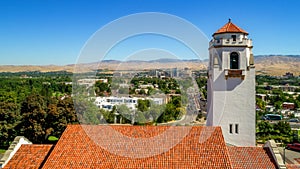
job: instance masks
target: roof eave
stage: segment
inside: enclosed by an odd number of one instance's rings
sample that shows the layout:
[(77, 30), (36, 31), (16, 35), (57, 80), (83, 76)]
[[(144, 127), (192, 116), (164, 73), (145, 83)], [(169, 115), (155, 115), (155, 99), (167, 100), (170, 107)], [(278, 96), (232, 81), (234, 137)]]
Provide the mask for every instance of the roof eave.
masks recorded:
[(213, 36), (219, 34), (233, 33), (243, 33), (241, 34), (249, 35), (249, 33), (245, 32), (237, 32), (232, 31), (228, 32), (217, 32), (212, 35)]

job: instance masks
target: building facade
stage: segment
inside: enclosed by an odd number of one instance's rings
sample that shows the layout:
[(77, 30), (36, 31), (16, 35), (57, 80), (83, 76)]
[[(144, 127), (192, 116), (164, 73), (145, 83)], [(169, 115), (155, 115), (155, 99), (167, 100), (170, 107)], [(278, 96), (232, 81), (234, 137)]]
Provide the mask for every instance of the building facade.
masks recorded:
[(109, 97), (96, 97), (95, 102), (94, 102), (98, 108), (104, 109), (109, 111), (113, 110), (113, 107), (117, 105), (125, 105), (131, 110), (136, 110), (138, 105), (138, 100), (150, 100), (155, 104), (160, 105), (164, 104), (164, 98), (147, 98), (129, 97), (119, 97), (111, 96)]
[(227, 143), (237, 146), (255, 146), (255, 71), (254, 60), (252, 52), (252, 40), (248, 38), (248, 33), (234, 24), (230, 21), (213, 34), (213, 38), (210, 42), (209, 46), (208, 87), (208, 109), (207, 126), (221, 126), (226, 143)]

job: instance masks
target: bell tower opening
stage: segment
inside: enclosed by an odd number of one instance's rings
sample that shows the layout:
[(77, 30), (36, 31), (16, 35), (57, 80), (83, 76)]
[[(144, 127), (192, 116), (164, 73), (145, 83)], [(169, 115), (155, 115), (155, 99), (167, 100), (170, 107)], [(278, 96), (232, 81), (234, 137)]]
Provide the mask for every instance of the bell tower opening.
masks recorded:
[(239, 56), (237, 52), (232, 52), (230, 55), (230, 69), (239, 69)]
[(235, 36), (237, 35), (231, 35), (232, 38), (235, 43), (237, 37)]

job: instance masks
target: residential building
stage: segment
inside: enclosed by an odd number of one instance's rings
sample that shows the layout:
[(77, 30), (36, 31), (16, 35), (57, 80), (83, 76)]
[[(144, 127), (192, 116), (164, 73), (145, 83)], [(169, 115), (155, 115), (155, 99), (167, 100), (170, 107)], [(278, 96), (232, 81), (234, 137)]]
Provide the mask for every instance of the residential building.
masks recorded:
[(268, 95), (264, 94), (260, 94), (258, 93), (257, 92), (256, 97), (262, 99), (262, 101), (266, 101), (266, 96)]
[(108, 83), (108, 79), (80, 79), (76, 82), (80, 85), (84, 85), (85, 86), (90, 87), (94, 86), (97, 81), (99, 81), (103, 83)]
[(165, 99), (163, 98), (147, 98), (129, 97), (120, 97), (111, 96), (107, 97), (96, 97), (95, 102), (94, 102), (97, 106), (98, 107), (106, 110), (110, 110), (110, 112), (113, 108), (113, 106), (120, 105), (124, 104), (125, 105), (130, 109), (132, 110), (136, 110), (137, 109), (138, 101), (139, 99), (144, 100), (150, 100), (154, 102), (154, 104), (156, 104), (161, 105), (165, 103)]
[(266, 105), (266, 111), (269, 112), (274, 112), (275, 111), (275, 107), (272, 105)]
[(283, 102), (282, 104), (282, 108), (286, 110), (286, 109), (290, 109), (291, 110), (295, 109), (295, 104), (290, 102)]

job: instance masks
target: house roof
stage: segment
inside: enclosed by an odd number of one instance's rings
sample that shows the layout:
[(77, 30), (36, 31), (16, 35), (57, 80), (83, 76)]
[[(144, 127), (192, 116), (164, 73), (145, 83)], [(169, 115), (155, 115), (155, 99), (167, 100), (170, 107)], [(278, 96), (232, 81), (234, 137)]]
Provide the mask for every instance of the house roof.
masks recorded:
[(183, 168), (187, 169), (200, 168), (276, 168), (274, 163), (269, 155), (267, 150), (260, 147), (227, 147), (220, 127), (190, 126), (144, 126), (84, 125), (69, 125), (55, 146), (47, 145), (22, 145), (21, 147), (5, 167), (6, 168), (25, 168), (23, 166), (35, 168), (75, 168), (106, 168), (132, 168), (158, 168), (162, 169), (167, 168)]
[(231, 22), (230, 18), (228, 23), (227, 23), (213, 34), (214, 35), (224, 33), (243, 33), (249, 35), (247, 34), (249, 33), (244, 30), (240, 28)]
[(276, 169), (276, 164), (267, 148), (257, 147), (228, 147), (229, 154), (233, 168), (238, 169), (248, 168), (265, 169)]
[[(229, 156), (220, 127), (191, 127), (187, 134), (179, 143), (165, 151), (153, 155), (149, 155), (149, 151), (156, 148), (160, 149), (164, 149), (163, 145), (170, 143), (174, 139), (166, 139), (161, 142), (161, 146), (151, 147), (152, 141), (140, 144), (138, 140), (133, 140), (132, 144), (127, 147), (121, 147), (127, 143), (122, 143), (118, 138), (114, 138), (112, 128), (123, 136), (133, 138), (140, 138), (146, 140), (161, 135), (169, 130), (171, 126), (107, 126), (103, 125), (97, 126), (87, 126), (73, 125), (68, 126), (53, 150), (43, 167), (44, 168), (129, 168), (184, 168), (188, 169), (193, 168), (231, 168)], [(101, 130), (106, 132), (107, 137), (111, 139), (111, 144), (108, 149), (96, 143), (99, 139), (104, 138)], [(182, 126), (171, 127), (180, 135), (187, 128)], [(140, 156), (147, 156), (142, 158), (130, 156), (132, 152), (144, 153)], [(129, 153), (128, 156), (124, 156), (123, 152)], [(125, 142), (129, 140), (124, 139)], [(202, 141), (200, 137), (202, 135)]]
[(47, 156), (50, 152), (53, 145), (48, 145), (30, 144), (23, 144), (18, 150), (15, 154), (4, 167), (3, 169), (21, 169), (19, 168), (26, 169), (34, 169), (34, 168), (38, 169), (46, 158)]

